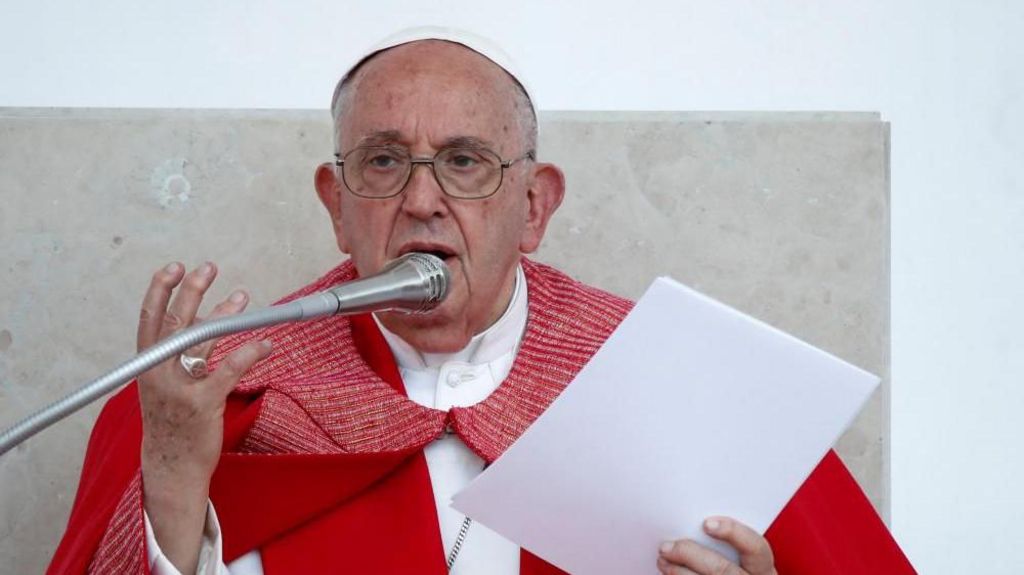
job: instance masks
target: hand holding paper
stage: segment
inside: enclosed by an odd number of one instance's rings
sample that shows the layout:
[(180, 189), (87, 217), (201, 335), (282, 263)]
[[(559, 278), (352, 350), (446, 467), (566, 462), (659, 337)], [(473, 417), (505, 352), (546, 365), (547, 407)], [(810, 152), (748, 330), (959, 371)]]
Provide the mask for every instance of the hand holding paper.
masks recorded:
[(720, 574), (777, 575), (772, 551), (769, 542), (759, 533), (735, 519), (724, 517), (713, 517), (704, 521), (704, 529), (709, 535), (730, 546), (737, 551), (738, 557), (733, 561), (712, 549), (688, 539), (663, 542), (659, 549), (657, 565), (660, 571), (668, 575), (674, 575), (681, 572), (679, 568), (684, 567), (688, 569), (687, 573), (697, 573), (701, 575), (716, 575)]

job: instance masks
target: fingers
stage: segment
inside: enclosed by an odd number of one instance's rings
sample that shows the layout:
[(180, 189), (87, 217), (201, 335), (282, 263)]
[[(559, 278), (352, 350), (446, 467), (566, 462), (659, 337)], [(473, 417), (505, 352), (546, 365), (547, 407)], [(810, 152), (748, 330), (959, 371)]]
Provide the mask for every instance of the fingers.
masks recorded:
[[(186, 274), (182, 265), (174, 262), (155, 272), (143, 301), (137, 336), (137, 346), (140, 351), (151, 346), (176, 331), (193, 323), (203, 298), (216, 276), (217, 270), (214, 264), (207, 262)], [(270, 343), (254, 343), (235, 351), (221, 362), (218, 379), (230, 390), (253, 364), (270, 354)], [(215, 319), (239, 313), (248, 304), (248, 296), (244, 291), (236, 290), (226, 299), (218, 304), (206, 319)], [(217, 341), (212, 340), (197, 345), (187, 351), (187, 355), (206, 359)], [(168, 360), (161, 369), (181, 370), (174, 360)], [(164, 371), (174, 379), (181, 377), (181, 373), (174, 375), (168, 371)]]
[(657, 566), (660, 572), (666, 575), (701, 575), (696, 572), (686, 567), (671, 563), (660, 556), (657, 561)]
[(143, 300), (137, 334), (137, 350), (140, 351), (156, 343), (160, 338), (160, 332), (168, 302), (172, 291), (181, 282), (184, 268), (181, 264), (174, 262), (155, 272)]
[(753, 574), (774, 573), (774, 559), (770, 545), (763, 536), (746, 525), (729, 517), (711, 517), (706, 520), (704, 526), (705, 532), (709, 535), (730, 545), (738, 551), (741, 568)]
[(269, 356), (272, 351), (272, 343), (268, 340), (251, 342), (232, 352), (223, 359), (211, 375), (202, 384), (218, 385), (226, 396), (235, 386), (244, 374), (257, 362)]
[[(671, 574), (682, 573), (694, 573), (702, 575), (745, 575), (744, 571), (737, 565), (715, 551), (691, 540), (684, 539), (673, 542), (667, 542), (660, 547), (658, 565), (662, 572)], [(685, 567), (690, 571), (670, 570), (674, 567)], [(664, 563), (669, 568), (661, 568)]]
[(185, 275), (177, 292), (174, 296), (164, 315), (159, 336), (163, 338), (178, 330), (190, 325), (196, 315), (205, 293), (214, 280), (217, 270), (211, 262), (207, 262)]
[(704, 522), (704, 529), (707, 534), (735, 548), (739, 555), (739, 566), (717, 552), (692, 540), (682, 540), (664, 543), (659, 551), (658, 567), (664, 573), (674, 575), (678, 573), (695, 573), (701, 575), (775, 575), (773, 555), (770, 546), (765, 538), (745, 524), (727, 517), (711, 517)]
[[(244, 310), (249, 300), (247, 293), (241, 290), (236, 290), (226, 299), (217, 304), (209, 315), (201, 320), (208, 321), (236, 314)], [(218, 340), (214, 339), (200, 344), (188, 350), (188, 355), (198, 357), (207, 358)]]

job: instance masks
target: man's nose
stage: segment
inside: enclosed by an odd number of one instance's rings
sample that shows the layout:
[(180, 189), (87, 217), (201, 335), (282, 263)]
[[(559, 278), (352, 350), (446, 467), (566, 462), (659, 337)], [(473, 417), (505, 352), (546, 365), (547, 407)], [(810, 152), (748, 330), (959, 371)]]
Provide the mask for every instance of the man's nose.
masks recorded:
[(411, 167), (410, 177), (403, 195), (402, 209), (413, 217), (420, 219), (428, 219), (435, 216), (440, 216), (447, 213), (447, 199), (436, 178), (431, 163), (414, 163)]

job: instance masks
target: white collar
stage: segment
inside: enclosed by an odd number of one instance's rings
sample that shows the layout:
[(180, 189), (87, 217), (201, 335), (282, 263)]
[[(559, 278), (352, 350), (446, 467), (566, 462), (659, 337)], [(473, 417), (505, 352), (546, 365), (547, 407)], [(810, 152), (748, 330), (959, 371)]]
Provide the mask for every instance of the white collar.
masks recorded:
[(422, 353), (382, 325), (374, 313), (374, 319), (391, 350), (399, 368), (410, 370), (423, 370), (439, 368), (443, 364), (450, 361), (456, 361), (472, 364), (482, 364), (491, 362), (515, 351), (524, 333), (527, 317), (527, 286), (522, 266), (518, 265), (516, 273), (514, 290), (509, 304), (502, 316), (484, 331), (474, 336), (466, 347), (459, 351), (451, 353)]

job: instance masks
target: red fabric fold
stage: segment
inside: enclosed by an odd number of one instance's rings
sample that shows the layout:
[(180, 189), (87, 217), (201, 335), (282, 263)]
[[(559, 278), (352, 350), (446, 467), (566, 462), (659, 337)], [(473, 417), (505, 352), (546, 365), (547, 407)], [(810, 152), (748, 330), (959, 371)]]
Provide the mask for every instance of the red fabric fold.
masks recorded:
[(778, 572), (783, 575), (843, 574), (902, 575), (916, 573), (865, 495), (836, 453), (830, 450), (765, 533), (774, 553)]
[(79, 484), (66, 531), (47, 570), (47, 574), (78, 574), (85, 573), (109, 525), (111, 517), (120, 502), (127, 487), (137, 474), (140, 463), (141, 422), (136, 386), (134, 382), (110, 399), (103, 408), (92, 431), (86, 452)]
[(259, 456), (240, 454), (224, 454), (211, 483), (210, 497), (218, 513), (223, 535), (225, 561), (229, 562), (250, 550), (266, 546), (279, 537), (359, 495), (403, 464), (418, 452), (407, 451), (387, 454), (315, 455), (304, 454)]

